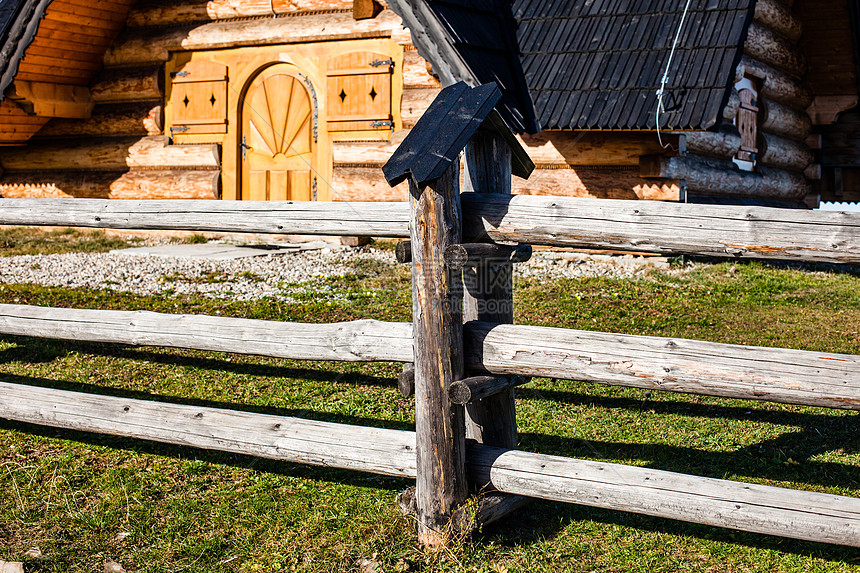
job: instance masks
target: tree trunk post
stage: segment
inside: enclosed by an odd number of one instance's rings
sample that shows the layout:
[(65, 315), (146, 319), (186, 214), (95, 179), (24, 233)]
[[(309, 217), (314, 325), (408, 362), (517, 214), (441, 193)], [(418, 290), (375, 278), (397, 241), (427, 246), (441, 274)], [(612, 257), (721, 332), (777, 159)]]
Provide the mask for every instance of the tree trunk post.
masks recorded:
[[(464, 294), (464, 308), (463, 317), (465, 321), (486, 321), (500, 323), (513, 323), (512, 274), (512, 264), (507, 261), (486, 260), (483, 264), (463, 269)], [(465, 184), (466, 190), (478, 193), (511, 194), (511, 148), (501, 137), (489, 131), (478, 131), (471, 139), (466, 148), (466, 169)], [(484, 444), (507, 448), (515, 448), (517, 444), (516, 418), (513, 385), (509, 389), (466, 406), (466, 437)]]
[(442, 254), (447, 246), (461, 242), (461, 222), (459, 188), (459, 163), (455, 162), (439, 177), (421, 189), (410, 177), (413, 318), (414, 330), (417, 476), (416, 491), (419, 544), (432, 548), (447, 545), (452, 531), (449, 524), (456, 510), (466, 499), (468, 488), (465, 472), (465, 446), (464, 407), (450, 403), (448, 392), (451, 383), (464, 377), (464, 364), (462, 326), (462, 286), (459, 276), (445, 267)]

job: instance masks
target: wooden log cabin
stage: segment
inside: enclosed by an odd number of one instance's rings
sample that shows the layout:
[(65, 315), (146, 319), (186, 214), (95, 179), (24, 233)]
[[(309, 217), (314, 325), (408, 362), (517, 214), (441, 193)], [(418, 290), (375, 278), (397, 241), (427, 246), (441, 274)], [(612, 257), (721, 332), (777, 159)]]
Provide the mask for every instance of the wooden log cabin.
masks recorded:
[[(858, 8), (847, 0), (692, 0), (685, 16), (683, 1), (388, 0), (136, 0), (10, 0), (0, 10), (0, 169), (0, 196), (332, 200), (404, 200), (407, 190), (387, 187), (380, 169), (442, 87), (460, 80), (472, 85), (494, 81), (502, 88), (501, 116), (519, 136), (537, 168), (529, 180), (515, 180), (514, 192), (614, 198), (733, 202), (805, 207), (824, 200), (860, 201), (860, 121), (857, 66)], [(658, 137), (657, 92), (665, 75)]]

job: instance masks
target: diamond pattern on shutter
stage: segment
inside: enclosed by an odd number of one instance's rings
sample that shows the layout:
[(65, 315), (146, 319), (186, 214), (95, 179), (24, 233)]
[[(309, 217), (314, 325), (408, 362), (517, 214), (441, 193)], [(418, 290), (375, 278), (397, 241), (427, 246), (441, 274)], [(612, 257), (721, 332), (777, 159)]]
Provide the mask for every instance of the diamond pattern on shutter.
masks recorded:
[(178, 67), (171, 75), (171, 88), (170, 99), (172, 112), (171, 129), (174, 133), (189, 134), (221, 134), (227, 132), (227, 69), (225, 65), (210, 61), (191, 61)]
[(391, 88), (393, 69), (393, 63), (389, 56), (372, 52), (353, 52), (330, 59), (327, 68), (327, 131), (350, 131), (389, 130), (392, 121), (391, 106)]

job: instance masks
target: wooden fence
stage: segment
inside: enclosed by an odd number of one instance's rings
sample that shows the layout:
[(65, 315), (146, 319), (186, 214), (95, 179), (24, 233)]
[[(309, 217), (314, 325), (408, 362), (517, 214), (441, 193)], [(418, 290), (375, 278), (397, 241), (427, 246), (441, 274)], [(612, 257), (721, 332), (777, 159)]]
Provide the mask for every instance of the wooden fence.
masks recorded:
[[(513, 387), (530, 375), (728, 397), (860, 410), (860, 356), (516, 325), (511, 324), (511, 264), (521, 253), (511, 243), (622, 249), (659, 253), (860, 264), (860, 215), (744, 207), (705, 206), (509, 195), (511, 173), (518, 165), (505, 137), (476, 129), (489, 115), (486, 93), (475, 100), (475, 112), (453, 114), (445, 129), (460, 129), (449, 137), (435, 133), (421, 145), (449, 147), (409, 157), (448, 158), (441, 166), (410, 164), (411, 203), (148, 201), (13, 199), (0, 201), (0, 224), (292, 234), (359, 235), (410, 239), (413, 276), (413, 324), (365, 320), (334, 324), (301, 324), (207, 316), (0, 305), (0, 334), (236, 352), (295, 359), (351, 361), (396, 361), (415, 364), (416, 432), (353, 426), (254, 413), (89, 394), (0, 382), (0, 418), (254, 455), (267, 458), (416, 478), (416, 494), (403, 500), (417, 512), (420, 542), (430, 545), (446, 543), (452, 524), (463, 523), (464, 502), (470, 491), (495, 491), (481, 497), (470, 523), (495, 519), (521, 504), (524, 496), (633, 512), (774, 535), (860, 547), (860, 499), (517, 451)], [(467, 193), (460, 194), (458, 154), (466, 142)], [(493, 277), (474, 271), (491, 257)], [(461, 97), (441, 102), (449, 107), (463, 103)], [(386, 173), (390, 180), (399, 178), (396, 168)], [(408, 137), (423, 133), (418, 123)]]

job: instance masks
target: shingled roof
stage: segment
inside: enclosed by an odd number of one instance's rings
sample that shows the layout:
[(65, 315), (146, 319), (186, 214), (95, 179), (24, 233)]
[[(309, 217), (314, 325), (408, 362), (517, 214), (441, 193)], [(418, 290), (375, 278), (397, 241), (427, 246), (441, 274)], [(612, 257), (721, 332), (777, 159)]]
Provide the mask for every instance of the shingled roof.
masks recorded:
[(17, 72), (19, 63), (26, 49), (32, 41), (38, 30), (38, 24), (51, 0), (0, 0), (0, 100), (3, 99), (5, 91), (13, 81)]
[[(499, 111), (514, 130), (536, 132), (545, 129), (655, 129), (656, 95), (684, 8), (685, 0), (431, 0), (393, 0), (388, 3), (410, 27), (417, 49), (445, 76), (475, 84), (494, 81), (502, 87), (504, 97)], [(668, 129), (707, 129), (717, 123), (731, 87), (753, 9), (753, 0), (692, 0), (669, 73), (661, 125)]]

